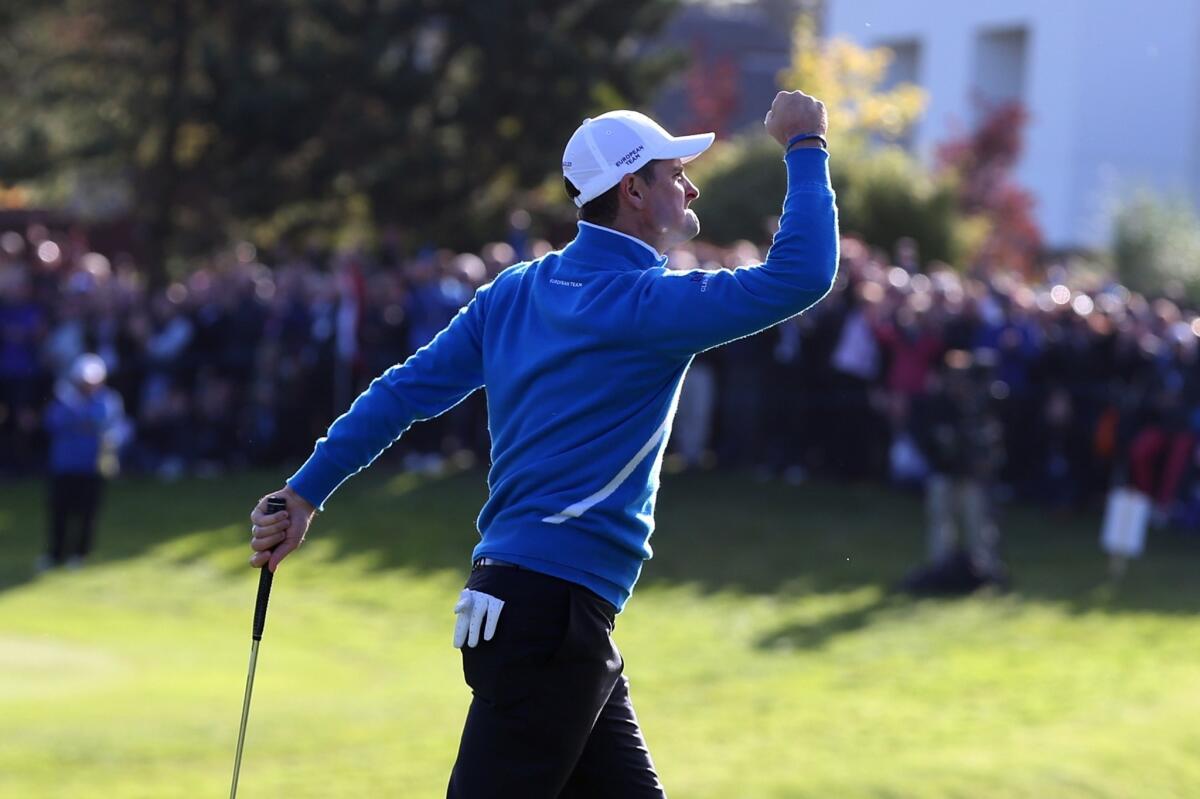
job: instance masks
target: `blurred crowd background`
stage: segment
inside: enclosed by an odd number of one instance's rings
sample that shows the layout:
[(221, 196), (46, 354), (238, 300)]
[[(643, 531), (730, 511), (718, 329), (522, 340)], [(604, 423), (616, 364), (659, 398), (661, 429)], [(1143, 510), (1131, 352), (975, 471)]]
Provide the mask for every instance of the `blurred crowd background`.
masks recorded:
[[(565, 244), (575, 229), (556, 164), (565, 139), (583, 117), (615, 107), (644, 108), (676, 133), (716, 131), (717, 144), (688, 170), (700, 189), (701, 239), (669, 255), (672, 269), (730, 269), (764, 258), (785, 186), (778, 148), (760, 129), (775, 90), (801, 88), (829, 104), (832, 176), (844, 235), (840, 276), (832, 294), (806, 315), (695, 359), (682, 394), (666, 468), (751, 470), (767, 478), (887, 481), (931, 490), (931, 557), (938, 557), (938, 480), (958, 481), (963, 508), (977, 495), (1068, 510), (1097, 507), (1111, 486), (1131, 487), (1151, 505), (1151, 520), (1200, 527), (1200, 369), (1200, 221), (1188, 203), (1128, 189), (1144, 176), (1179, 175), (1173, 164), (1147, 173), (1121, 133), (1119, 147), (1071, 150), (1069, 164), (1046, 149), (1080, 124), (1067, 103), (1046, 103), (1047, 67), (1056, 12), (1032, 10), (1015, 21), (983, 5), (951, 24), (935, 2), (916, 2), (898, 19), (888, 5), (813, 1), (511, 0), (485, 4), (285, 3), (182, 0), (168, 4), (66, 0), (34, 4), (0, 2), (0, 169), (0, 477), (74, 473), (84, 461), (165, 479), (219, 475), (254, 466), (293, 468), (369, 380), (428, 342), (480, 286), (506, 267)], [(482, 392), (437, 420), (417, 425), (384, 457), (394, 468), (430, 470), (487, 461), (486, 405)], [(1160, 30), (1131, 19), (1101, 27), (1147, 47), (1158, 106), (1188, 87)], [(941, 53), (977, 54), (969, 69), (929, 72), (925, 59)], [(1111, 200), (1096, 234), (1080, 210)], [(101, 402), (91, 393), (98, 380), (114, 390)]]
[[(816, 309), (775, 328), (697, 357), (683, 389), (667, 467), (745, 469), (791, 481), (819, 478), (920, 484), (930, 472), (981, 476), (986, 471), (1002, 496), (1062, 509), (1094, 507), (1113, 482), (1130, 482), (1154, 499), (1159, 519), (1200, 525), (1200, 371), (1197, 367), (1200, 317), (1168, 299), (1151, 300), (1097, 275), (1073, 282), (1064, 269), (1052, 267), (1037, 282), (983, 267), (973, 274), (923, 262), (911, 239), (888, 252), (845, 238), (837, 287)], [(243, 243), (161, 289), (149, 289), (130, 255), (94, 253), (82, 233), (36, 227), (0, 233), (0, 468), (6, 476), (37, 475), (47, 467), (45, 413), (56, 383), (85, 352), (100, 355), (131, 425), (119, 452), (125, 470), (166, 478), (218, 475), (252, 466), (297, 466), (332, 420), (372, 378), (428, 342), (484, 282), (515, 262), (550, 250), (547, 241), (494, 242), (473, 253), (430, 249), (407, 257), (394, 252), (262, 253)], [(481, 392), (437, 420), (416, 425), (387, 456), (399, 468), (432, 470), (487, 460), (486, 405)], [(726, 248), (694, 242), (670, 254), (673, 269), (725, 269), (762, 260), (766, 246), (744, 240)], [(961, 401), (972, 403), (962, 440), (940, 441), (935, 427), (954, 413), (937, 405), (950, 376), (958, 374), (970, 388)], [(979, 437), (991, 423), (1001, 434)]]

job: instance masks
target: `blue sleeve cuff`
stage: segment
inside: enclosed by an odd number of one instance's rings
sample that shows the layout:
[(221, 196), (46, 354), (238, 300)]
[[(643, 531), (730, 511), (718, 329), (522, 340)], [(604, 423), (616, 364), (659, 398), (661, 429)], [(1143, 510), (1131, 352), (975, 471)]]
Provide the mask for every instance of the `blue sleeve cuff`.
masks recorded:
[(788, 185), (789, 189), (799, 184), (814, 183), (830, 188), (830, 178), (828, 165), (829, 154), (826, 150), (819, 148), (798, 148), (790, 151), (784, 157), (788, 170)]
[(349, 476), (345, 471), (326, 458), (318, 445), (310, 457), (287, 481), (289, 487), (319, 511), (324, 511), (324, 504), (328, 498)]

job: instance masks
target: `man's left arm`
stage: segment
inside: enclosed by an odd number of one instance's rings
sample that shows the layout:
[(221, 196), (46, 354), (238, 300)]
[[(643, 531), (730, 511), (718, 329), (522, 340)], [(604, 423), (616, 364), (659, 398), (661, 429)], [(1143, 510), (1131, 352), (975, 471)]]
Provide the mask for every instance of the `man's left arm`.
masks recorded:
[(779, 227), (764, 263), (732, 270), (679, 272), (649, 271), (641, 278), (634, 328), (649, 345), (679, 355), (695, 353), (759, 331), (799, 313), (816, 303), (830, 290), (837, 272), (839, 236), (835, 198), (828, 179), (827, 154), (823, 150), (805, 149), (787, 153), (788, 187)]

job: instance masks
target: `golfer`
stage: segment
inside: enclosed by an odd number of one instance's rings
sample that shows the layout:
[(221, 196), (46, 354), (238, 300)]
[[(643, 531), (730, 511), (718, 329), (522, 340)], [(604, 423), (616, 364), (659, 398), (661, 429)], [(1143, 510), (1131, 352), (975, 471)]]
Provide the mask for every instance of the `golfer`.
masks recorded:
[(506, 270), (477, 294), (429, 344), (376, 379), (316, 444), (313, 454), (276, 494), (286, 497), (287, 510), (268, 516), (264, 496), (252, 513), (251, 566), (274, 568), (301, 544), (314, 514), (346, 478), (367, 466), (415, 421), (437, 416), (486, 385), (492, 443), (488, 498), (477, 521), (481, 538), (472, 555), (472, 572), (456, 607), (455, 645), (462, 648), (464, 675), (473, 693), (447, 795), (456, 798), (665, 797), (634, 713), (620, 655), (610, 636), (647, 558), (659, 475), (682, 380), (695, 353), (756, 332), (801, 312), (828, 293), (838, 263), (838, 227), (825, 150), (826, 114), (823, 104), (800, 92), (780, 92), (765, 119), (766, 130), (786, 148), (787, 190), (778, 232), (764, 263), (731, 271), (679, 272), (668, 270), (665, 252), (699, 234), (699, 221), (689, 206), (700, 193), (685, 174), (684, 165), (711, 146), (713, 134), (673, 137), (642, 113), (615, 111), (584, 121), (567, 143), (562, 162), (567, 190), (580, 210), (577, 236), (561, 250)]

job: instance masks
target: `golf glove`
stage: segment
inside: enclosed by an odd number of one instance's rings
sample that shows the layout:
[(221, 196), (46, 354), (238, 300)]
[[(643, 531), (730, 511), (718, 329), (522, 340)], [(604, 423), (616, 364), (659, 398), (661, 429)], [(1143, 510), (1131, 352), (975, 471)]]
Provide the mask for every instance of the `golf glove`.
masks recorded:
[[(485, 593), (464, 588), (454, 608), (456, 619), (453, 642), (454, 647), (462, 648), (464, 644), (473, 648), (479, 643), (481, 627), (484, 641), (491, 640), (495, 632), (504, 601)], [(483, 624), (486, 616), (486, 625)]]

